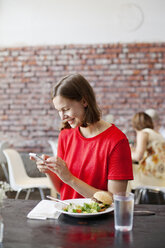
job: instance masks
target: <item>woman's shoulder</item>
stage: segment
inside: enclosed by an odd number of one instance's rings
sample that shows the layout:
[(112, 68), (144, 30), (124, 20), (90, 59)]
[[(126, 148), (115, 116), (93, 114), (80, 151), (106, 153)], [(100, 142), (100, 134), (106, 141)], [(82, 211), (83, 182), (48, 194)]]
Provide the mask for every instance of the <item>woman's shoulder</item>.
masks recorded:
[(122, 132), (120, 128), (119, 128), (114, 124), (112, 124), (111, 128), (112, 126), (112, 132), (116, 135), (118, 135), (122, 137), (126, 137), (127, 136), (123, 133), (125, 132)]
[(155, 135), (161, 136), (161, 134), (155, 130), (150, 128), (145, 128), (141, 130), (143, 132)]
[(141, 131), (148, 134), (150, 139), (153, 140), (158, 140), (162, 142), (164, 142), (165, 141), (163, 136), (158, 132), (153, 129), (147, 128), (146, 128)]
[(145, 128), (139, 131), (144, 134), (148, 134), (150, 136), (154, 136), (158, 134), (154, 129), (149, 128)]
[(140, 131), (144, 132), (151, 133), (155, 132), (155, 130), (150, 128), (145, 128)]
[(65, 141), (69, 139), (72, 139), (73, 135), (75, 134), (76, 130), (72, 128), (68, 129), (62, 129), (59, 134), (59, 140)]
[(127, 139), (126, 135), (114, 124), (112, 124), (110, 128), (107, 129), (105, 133), (106, 137), (111, 139), (112, 140), (116, 141), (117, 142), (121, 141), (119, 140)]
[(60, 132), (60, 136), (64, 136), (62, 137), (66, 136), (71, 135), (76, 132), (76, 128), (64, 128), (66, 129), (62, 129)]

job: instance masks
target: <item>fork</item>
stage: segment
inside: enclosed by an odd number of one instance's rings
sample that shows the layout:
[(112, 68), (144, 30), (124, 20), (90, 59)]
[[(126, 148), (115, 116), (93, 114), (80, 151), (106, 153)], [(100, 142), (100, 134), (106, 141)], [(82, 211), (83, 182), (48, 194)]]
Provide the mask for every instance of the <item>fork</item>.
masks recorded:
[(52, 201), (56, 201), (69, 206), (70, 204), (61, 200), (58, 199), (50, 196), (49, 195), (45, 196), (49, 199), (54, 200)]

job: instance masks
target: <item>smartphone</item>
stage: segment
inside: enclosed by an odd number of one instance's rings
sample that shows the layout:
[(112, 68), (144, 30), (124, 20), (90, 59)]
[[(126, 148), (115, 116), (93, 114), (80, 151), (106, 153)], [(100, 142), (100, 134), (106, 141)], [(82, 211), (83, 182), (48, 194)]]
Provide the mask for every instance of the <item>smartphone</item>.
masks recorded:
[(36, 159), (37, 160), (41, 160), (45, 163), (47, 163), (47, 161), (43, 159), (43, 158), (38, 155), (34, 153), (29, 153), (29, 157), (30, 156)]

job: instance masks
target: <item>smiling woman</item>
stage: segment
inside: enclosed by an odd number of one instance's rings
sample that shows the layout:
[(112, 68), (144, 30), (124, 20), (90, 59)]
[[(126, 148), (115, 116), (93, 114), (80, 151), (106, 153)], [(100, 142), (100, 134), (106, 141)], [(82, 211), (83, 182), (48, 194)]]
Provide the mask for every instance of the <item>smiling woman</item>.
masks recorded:
[[(79, 74), (76, 75), (70, 75), (65, 77), (57, 83), (57, 85), (53, 88), (52, 93), (52, 98), (56, 109), (56, 104), (58, 104), (61, 109), (75, 112), (77, 113), (74, 114), (79, 115), (77, 112), (83, 112), (84, 118), (81, 117), (82, 121), (81, 125), (85, 127), (87, 126), (88, 121), (88, 125), (93, 123), (99, 121), (101, 114), (101, 113), (97, 104), (96, 101), (94, 93), (91, 87), (85, 78)], [(64, 121), (64, 128), (65, 127), (67, 127), (65, 125), (69, 125), (67, 121)]]
[(79, 102), (74, 100), (71, 100), (61, 96), (54, 97), (53, 102), (56, 110), (57, 109), (59, 113), (59, 114), (64, 126), (67, 125), (73, 128), (77, 126), (78, 125), (82, 125), (82, 121), (84, 114), (84, 108), (86, 104), (85, 100), (84, 99)]
[(73, 74), (63, 78), (53, 87), (52, 94), (52, 99), (56, 110), (58, 111), (62, 121), (62, 126), (58, 141), (58, 150), (57, 157), (50, 157), (46, 155), (42, 155), (46, 162), (38, 161), (37, 165), (40, 171), (48, 174), (57, 190), (58, 190), (62, 199), (69, 199), (86, 197), (87, 198), (92, 198), (97, 191), (108, 191), (111, 195), (117, 192), (121, 192), (126, 191), (128, 180), (133, 180), (131, 154), (127, 138), (115, 125), (101, 119), (101, 112), (96, 101), (94, 91), (86, 79), (81, 74)]

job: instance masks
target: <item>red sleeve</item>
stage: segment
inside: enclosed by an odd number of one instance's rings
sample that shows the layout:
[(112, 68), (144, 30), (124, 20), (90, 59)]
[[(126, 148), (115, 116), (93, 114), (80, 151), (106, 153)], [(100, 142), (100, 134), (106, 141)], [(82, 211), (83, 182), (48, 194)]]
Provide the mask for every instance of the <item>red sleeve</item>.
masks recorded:
[(110, 159), (109, 170), (108, 175), (108, 179), (113, 180), (131, 180), (133, 179), (133, 175), (132, 162), (131, 153), (128, 141), (127, 139), (123, 139), (117, 144), (112, 152)]

